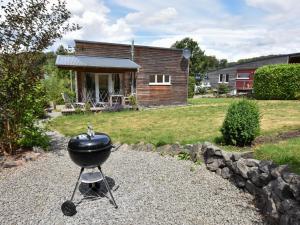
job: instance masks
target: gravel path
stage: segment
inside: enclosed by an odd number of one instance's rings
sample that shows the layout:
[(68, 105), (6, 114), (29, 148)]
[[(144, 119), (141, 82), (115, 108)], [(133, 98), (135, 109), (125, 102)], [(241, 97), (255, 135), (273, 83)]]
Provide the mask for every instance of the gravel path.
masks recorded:
[[(130, 151), (122, 149), (112, 153), (110, 158), (103, 166), (103, 171), (109, 178), (109, 182), (112, 187), (113, 193), (119, 208), (115, 210), (106, 197), (93, 201), (84, 201), (77, 206), (78, 213), (72, 217), (64, 217), (60, 209), (61, 205), (72, 193), (80, 169), (72, 163), (64, 149), (66, 141), (59, 138), (55, 145), (56, 151), (46, 154), (37, 161), (31, 162), (22, 167), (3, 171), (0, 175), (0, 224), (40, 224), (44, 225), (65, 224), (75, 225), (108, 224), (136, 224), (140, 225), (147, 224), (178, 224), (182, 225), (193, 224), (201, 225), (222, 224), (238, 225), (263, 224), (261, 215), (257, 212), (252, 203), (253, 197), (240, 191), (226, 180), (206, 170), (205, 166), (195, 166), (191, 161), (180, 161), (171, 157), (163, 157), (156, 153)], [(82, 196), (77, 190), (76, 200), (80, 200)], [(83, 190), (85, 186), (81, 185), (79, 190)]]

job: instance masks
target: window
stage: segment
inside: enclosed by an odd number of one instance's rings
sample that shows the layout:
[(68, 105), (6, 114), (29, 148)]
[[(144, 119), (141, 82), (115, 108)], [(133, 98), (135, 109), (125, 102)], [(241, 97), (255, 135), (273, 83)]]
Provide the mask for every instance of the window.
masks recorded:
[(219, 74), (219, 83), (222, 83), (223, 81), (223, 74)]
[(225, 83), (228, 83), (229, 81), (229, 74), (226, 74), (225, 77)]
[(169, 75), (159, 74), (155, 74), (157, 75), (150, 75), (149, 84), (150, 85), (171, 85), (171, 76)]
[(250, 73), (237, 73), (237, 79), (249, 79), (250, 77)]

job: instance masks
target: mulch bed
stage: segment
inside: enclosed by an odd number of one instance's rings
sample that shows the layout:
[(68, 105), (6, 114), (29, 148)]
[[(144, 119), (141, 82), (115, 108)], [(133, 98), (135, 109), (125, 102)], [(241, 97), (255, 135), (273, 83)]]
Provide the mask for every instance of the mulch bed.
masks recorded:
[(279, 141), (286, 140), (292, 138), (300, 137), (300, 130), (293, 130), (295, 131), (282, 132), (276, 135), (265, 136), (261, 136), (256, 138), (253, 143), (253, 146), (255, 146), (267, 143), (278, 143)]

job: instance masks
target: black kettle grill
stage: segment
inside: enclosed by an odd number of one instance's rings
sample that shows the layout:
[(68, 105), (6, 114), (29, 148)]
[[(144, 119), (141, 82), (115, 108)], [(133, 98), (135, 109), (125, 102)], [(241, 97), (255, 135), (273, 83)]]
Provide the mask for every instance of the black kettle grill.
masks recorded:
[(93, 131), (91, 126), (88, 126), (88, 132), (80, 134), (70, 139), (68, 145), (68, 151), (70, 157), (74, 163), (81, 167), (81, 170), (74, 189), (71, 199), (64, 202), (61, 207), (63, 214), (67, 216), (72, 216), (76, 214), (76, 205), (72, 202), (83, 172), (85, 168), (98, 168), (101, 175), (103, 181), (111, 197), (113, 203), (116, 209), (118, 207), (115, 201), (110, 189), (107, 181), (101, 169), (101, 165), (107, 160), (110, 154), (113, 147), (110, 137), (106, 134), (102, 133), (96, 133)]

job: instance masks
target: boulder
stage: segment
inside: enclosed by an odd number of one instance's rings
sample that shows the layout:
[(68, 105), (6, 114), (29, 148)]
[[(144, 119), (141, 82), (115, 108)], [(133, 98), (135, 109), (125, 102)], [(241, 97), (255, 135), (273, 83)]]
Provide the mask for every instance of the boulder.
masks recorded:
[(288, 198), (293, 198), (293, 194), (292, 191), (287, 183), (280, 177), (279, 176), (276, 180), (272, 180), (267, 186), (270, 187), (270, 188), (274, 194), (276, 194), (282, 201)]
[(258, 188), (255, 186), (257, 185), (255, 185), (249, 180), (247, 180), (245, 184), (245, 187), (248, 192), (253, 195), (254, 195), (258, 192)]
[(195, 143), (191, 149), (190, 148), (190, 153), (191, 159), (193, 162), (202, 161), (203, 161), (203, 155), (201, 149), (202, 149), (202, 145), (203, 144), (197, 143), (196, 144)]
[(236, 165), (236, 169), (239, 175), (240, 174), (243, 178), (248, 179), (248, 175), (247, 174), (249, 170), (249, 169), (246, 164), (246, 160), (242, 158), (240, 158), (236, 163), (235, 161)]
[(3, 164), (3, 168), (8, 168), (17, 167), (18, 165), (17, 161), (5, 161)]
[(260, 160), (259, 167), (258, 165), (260, 171), (266, 173), (270, 173), (271, 169), (275, 168), (276, 166), (272, 163), (274, 162), (270, 161), (262, 160), (261, 162)]
[(260, 177), (261, 173), (259, 171), (257, 167), (252, 167), (248, 172), (248, 174), (247, 174), (251, 182), (257, 186), (257, 187), (261, 187), (265, 184), (261, 181)]
[(169, 145), (165, 145), (157, 147), (156, 151), (162, 154), (163, 155), (169, 155), (173, 156), (177, 155), (182, 152), (185, 152), (190, 153), (189, 150), (185, 149), (184, 149), (178, 144), (171, 144), (173, 145), (167, 144)]
[(252, 160), (254, 157), (254, 151), (247, 151), (240, 153), (241, 158), (247, 159), (251, 158)]
[(221, 171), (221, 176), (225, 179), (229, 179), (230, 178), (232, 174), (231, 170), (227, 167), (224, 167)]
[(251, 167), (257, 167), (258, 166), (260, 161), (255, 159), (249, 159), (251, 158), (247, 159), (244, 159), (244, 161), (246, 165), (246, 166)]
[(287, 182), (291, 191), (292, 191), (293, 195), (296, 199), (298, 201), (300, 201), (300, 176), (296, 174), (292, 173), (284, 173), (282, 177), (283, 177), (283, 180)]
[(237, 187), (241, 188), (245, 187), (246, 182), (244, 178), (242, 176), (235, 174), (234, 173), (231, 177), (231, 181), (234, 182)]
[(221, 176), (221, 171), (222, 171), (219, 167), (216, 171), (216, 174), (220, 176)]
[(220, 168), (225, 166), (223, 159), (219, 158), (210, 158), (209, 161), (210, 162), (206, 164), (207, 168), (211, 171), (215, 171)]
[(271, 169), (271, 174), (273, 178), (277, 178), (282, 176), (283, 174), (288, 172), (289, 170), (289, 166), (287, 165), (281, 165), (279, 166), (278, 166), (274, 168)]
[(232, 160), (233, 161), (237, 161), (241, 158), (241, 154), (239, 153), (232, 153), (231, 161)]

